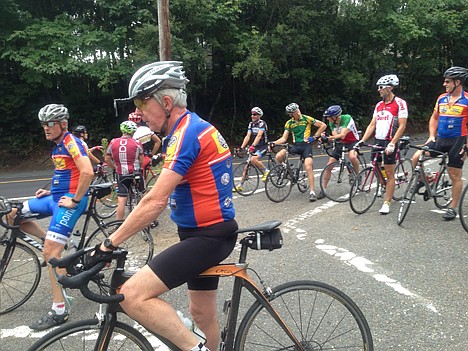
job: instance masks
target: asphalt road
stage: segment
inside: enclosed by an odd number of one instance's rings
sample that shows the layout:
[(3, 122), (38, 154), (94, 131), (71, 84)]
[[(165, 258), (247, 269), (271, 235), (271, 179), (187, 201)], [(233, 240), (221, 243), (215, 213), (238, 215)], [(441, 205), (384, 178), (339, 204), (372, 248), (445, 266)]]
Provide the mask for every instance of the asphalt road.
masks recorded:
[[(270, 203), (263, 191), (246, 198), (236, 196), (234, 201), (240, 226), (248, 226), (273, 219), (281, 220), (285, 244), (282, 249), (271, 252), (251, 252), (249, 257), (250, 267), (258, 271), (271, 287), (287, 281), (305, 279), (322, 281), (335, 286), (350, 296), (358, 305), (366, 316), (372, 331), (376, 350), (467, 350), (468, 336), (468, 279), (467, 275), (468, 257), (468, 234), (462, 228), (458, 219), (450, 222), (443, 221), (433, 202), (424, 202), (421, 197), (413, 204), (402, 228), (396, 224), (397, 206), (393, 204), (391, 214), (384, 216), (377, 213), (383, 199), (378, 199), (369, 212), (362, 215), (353, 214), (348, 203), (335, 203), (325, 199), (309, 204), (307, 194), (301, 194), (295, 187), (288, 199), (280, 204)], [(50, 307), (47, 276), (44, 269), (40, 287), (26, 304), (9, 314), (0, 316), (0, 350), (24, 350), (43, 334), (31, 332), (26, 326)], [(162, 217), (160, 226), (154, 230), (155, 244), (157, 251), (173, 239), (174, 226), (169, 220), (167, 211)], [(97, 310), (97, 305), (88, 302), (75, 291), (76, 300), (71, 316), (72, 320), (91, 317)], [(168, 294), (166, 298), (186, 313), (187, 308), (186, 288), (180, 288)], [(230, 291), (232, 282), (229, 278), (221, 282), (219, 298), (220, 306)], [(14, 183), (11, 188), (23, 187), (25, 183)], [(0, 194), (5, 190), (2, 183)], [(316, 169), (320, 167), (317, 157)]]

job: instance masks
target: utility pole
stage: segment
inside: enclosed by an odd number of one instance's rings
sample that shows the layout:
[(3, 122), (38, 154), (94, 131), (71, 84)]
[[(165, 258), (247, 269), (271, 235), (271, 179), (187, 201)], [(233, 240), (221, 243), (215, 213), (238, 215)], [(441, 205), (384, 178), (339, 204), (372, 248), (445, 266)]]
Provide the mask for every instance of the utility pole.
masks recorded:
[(171, 60), (171, 38), (170, 34), (169, 11), (169, 0), (158, 0), (157, 4), (158, 8), (158, 17), (159, 39), (159, 48), (160, 60), (163, 61)]

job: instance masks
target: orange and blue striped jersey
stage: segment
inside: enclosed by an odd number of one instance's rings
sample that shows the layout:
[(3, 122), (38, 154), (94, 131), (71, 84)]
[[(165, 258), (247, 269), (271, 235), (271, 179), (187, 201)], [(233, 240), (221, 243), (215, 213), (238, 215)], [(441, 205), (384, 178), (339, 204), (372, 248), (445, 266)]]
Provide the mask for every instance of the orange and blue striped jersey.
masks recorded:
[(163, 152), (165, 159), (163, 167), (175, 171), (184, 177), (170, 196), (169, 205), (172, 211), (171, 218), (179, 227), (190, 228), (199, 228), (231, 220), (236, 216), (232, 200), (232, 156), (225, 140), (216, 128), (192, 112), (188, 111), (179, 118), (170, 134), (163, 141)]
[(437, 136), (443, 138), (453, 138), (468, 135), (468, 92), (462, 91), (462, 95), (453, 105), (449, 106), (450, 94), (446, 93), (440, 95), (437, 100), (434, 110), (439, 114)]
[(52, 160), (55, 166), (54, 173), (52, 180), (52, 185), (50, 190), (56, 203), (65, 193), (75, 194), (79, 182), (80, 172), (74, 161), (82, 157), (88, 157), (87, 152), (80, 139), (76, 137), (68, 131), (61, 142), (55, 146), (51, 154)]

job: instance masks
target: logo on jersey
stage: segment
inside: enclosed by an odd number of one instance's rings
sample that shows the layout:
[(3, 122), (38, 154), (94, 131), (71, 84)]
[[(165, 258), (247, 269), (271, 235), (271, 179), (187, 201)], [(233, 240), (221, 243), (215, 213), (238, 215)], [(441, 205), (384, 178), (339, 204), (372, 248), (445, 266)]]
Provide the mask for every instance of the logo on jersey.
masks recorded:
[(230, 183), (230, 177), (229, 173), (224, 173), (221, 178), (221, 183), (224, 185), (226, 185)]
[(228, 145), (225, 140), (219, 132), (220, 131), (215, 131), (211, 135), (217, 146), (218, 152), (220, 155), (228, 150)]
[(73, 142), (69, 142), (67, 145), (67, 149), (69, 153), (72, 157), (73, 158), (77, 157), (80, 153), (77, 144)]
[(232, 203), (232, 198), (228, 197), (224, 200), (224, 205), (226, 208), (231, 207)]
[(166, 151), (166, 155), (165, 162), (169, 162), (172, 161), (175, 155), (176, 149), (177, 146), (180, 133), (180, 131), (176, 131), (173, 136), (172, 136), (168, 142), (167, 148)]

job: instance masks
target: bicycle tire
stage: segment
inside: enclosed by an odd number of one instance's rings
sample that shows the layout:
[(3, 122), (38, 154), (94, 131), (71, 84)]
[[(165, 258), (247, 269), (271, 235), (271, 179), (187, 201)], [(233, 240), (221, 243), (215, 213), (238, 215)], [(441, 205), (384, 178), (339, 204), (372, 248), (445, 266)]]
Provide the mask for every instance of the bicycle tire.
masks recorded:
[[(369, 351), (373, 350), (373, 340), (369, 326), (363, 314), (357, 305), (345, 294), (336, 288), (324, 283), (311, 281), (296, 281), (283, 284), (273, 289), (273, 293), (270, 302), (287, 326), (295, 336), (305, 350), (330, 350), (341, 349), (364, 350)], [(248, 310), (241, 322), (236, 336), (235, 349), (241, 351), (246, 350), (267, 351), (278, 350), (297, 350), (297, 348), (261, 303), (257, 300)]]
[(149, 178), (146, 183), (146, 193), (150, 191), (154, 186), (155, 182), (156, 184), (157, 176), (155, 175)]
[[(239, 195), (245, 196), (249, 196), (255, 193), (259, 186), (260, 180), (260, 172), (257, 167), (250, 162), (244, 161), (237, 165), (234, 169), (233, 173), (234, 183), (236, 183), (234, 187)], [(242, 189), (238, 188), (238, 184), (242, 183)]]
[[(101, 328), (104, 328), (97, 319), (88, 319), (65, 324), (47, 334), (33, 344), (27, 351), (61, 351), (65, 350), (70, 351), (89, 350), (93, 350), (97, 349), (98, 336)], [(106, 350), (122, 350), (131, 351), (135, 350), (152, 351), (155, 349), (148, 340), (138, 331), (132, 327), (117, 320), (113, 329), (110, 343)]]
[(5, 241), (0, 242), (0, 255), (1, 259), (0, 264), (0, 315), (10, 312), (24, 304), (33, 294), (37, 288), (41, 278), (41, 264), (36, 254), (30, 247), (18, 242)]
[(298, 189), (301, 193), (305, 193), (309, 188), (309, 185), (307, 173), (304, 169), (304, 165), (302, 164), (300, 169), (294, 169), (294, 171), (296, 175), (296, 180), (298, 188)]
[[(356, 175), (353, 168), (347, 163), (333, 162), (326, 166), (323, 170), (320, 176), (320, 184), (321, 190), (328, 199), (338, 202), (345, 202), (349, 200), (350, 191)], [(326, 179), (328, 172), (330, 174), (330, 178)]]
[(449, 207), (452, 201), (452, 182), (448, 174), (446, 166), (439, 176), (435, 184), (436, 194), (434, 197), (434, 202), (436, 206), (440, 209), (444, 209)]
[(398, 226), (402, 224), (408, 212), (412, 202), (414, 201), (417, 190), (417, 185), (419, 181), (420, 175), (418, 171), (413, 174), (411, 179), (408, 184), (407, 188), (405, 191), (404, 196), (400, 201), (400, 207), (398, 213), (397, 222)]
[(265, 184), (265, 191), (267, 196), (271, 201), (279, 203), (285, 200), (289, 195), (291, 191), (293, 185), (292, 176), (290, 169), (285, 166), (281, 164), (276, 166), (271, 170), (267, 177)]
[(350, 204), (351, 209), (357, 214), (362, 214), (366, 212), (371, 208), (375, 201), (380, 187), (379, 176), (377, 172), (373, 167), (368, 167), (363, 170), (358, 174), (351, 187), (349, 198)]
[(109, 181), (107, 176), (106, 175), (102, 176), (99, 176), (92, 184), (112, 183), (112, 190), (110, 194), (101, 198), (96, 200), (95, 211), (96, 215), (101, 219), (105, 219), (109, 218), (115, 214), (117, 209), (117, 195), (116, 188), (114, 183)]
[[(149, 227), (146, 227), (126, 240), (119, 246), (128, 250), (128, 255), (125, 264), (125, 271), (135, 272), (140, 269), (150, 261), (154, 252), (154, 242)], [(104, 224), (93, 232), (86, 240), (85, 247), (92, 247), (104, 241), (109, 235), (117, 230), (124, 221), (122, 220), (116, 220)], [(110, 266), (102, 270), (104, 274), (104, 281), (108, 283), (115, 268), (115, 261)]]
[(392, 197), (394, 201), (400, 201), (403, 197), (413, 172), (413, 167), (410, 159), (402, 158), (404, 159), (400, 159), (395, 168), (394, 175), (395, 173), (395, 188), (394, 193)]
[(464, 187), (464, 188), (459, 201), (459, 215), (461, 223), (465, 231), (468, 232), (468, 200), (465, 200), (467, 196), (468, 189), (468, 185)]

